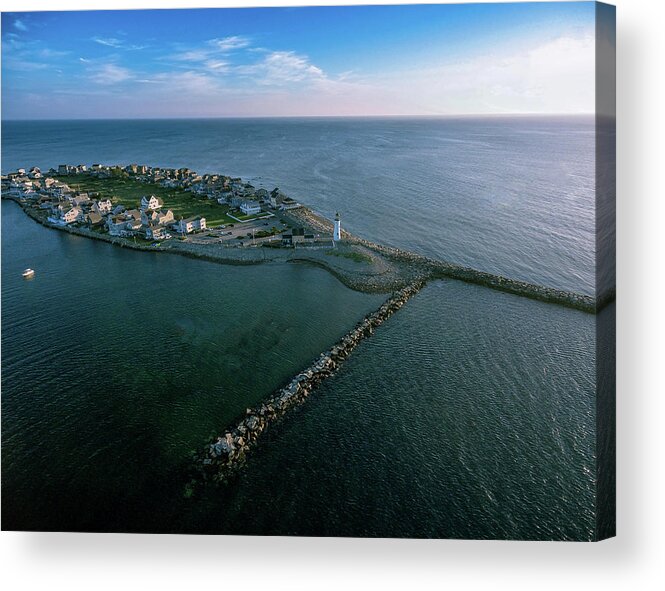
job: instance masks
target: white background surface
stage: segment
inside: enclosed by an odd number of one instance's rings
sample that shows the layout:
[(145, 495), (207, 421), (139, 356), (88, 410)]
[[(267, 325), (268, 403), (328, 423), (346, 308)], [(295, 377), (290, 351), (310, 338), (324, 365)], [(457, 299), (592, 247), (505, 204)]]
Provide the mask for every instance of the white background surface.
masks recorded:
[[(452, 587), (462, 589), (665, 589), (664, 459), (661, 432), (665, 417), (662, 375), (663, 359), (663, 232), (665, 189), (663, 63), (665, 59), (665, 3), (658, 0), (616, 0), (618, 25), (618, 388), (618, 537), (600, 544), (280, 538), (25, 533), (3, 532), (0, 536), (0, 581), (6, 589), (120, 589), (124, 588), (195, 589), (400, 589)], [(2, 11), (88, 8), (183, 7), (185, 2), (163, 0), (67, 1), (55, 5), (43, 0), (2, 0)], [(219, 6), (307, 4), (302, 0), (218, 1), (194, 1), (193, 6)], [(349, 0), (330, 4), (358, 3)]]

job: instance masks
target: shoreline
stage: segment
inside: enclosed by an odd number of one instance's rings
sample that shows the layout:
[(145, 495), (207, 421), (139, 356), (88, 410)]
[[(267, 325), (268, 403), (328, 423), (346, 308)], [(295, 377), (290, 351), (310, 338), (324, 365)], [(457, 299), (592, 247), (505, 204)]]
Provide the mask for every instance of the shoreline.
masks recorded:
[[(378, 244), (352, 235), (342, 229), (343, 243), (338, 246), (338, 250), (324, 250), (306, 246), (294, 249), (255, 247), (235, 248), (226, 246), (171, 242), (167, 245), (155, 246), (136, 244), (130, 239), (100, 234), (85, 228), (53, 224), (15, 196), (3, 194), (2, 198), (16, 202), (30, 218), (46, 227), (140, 251), (169, 253), (229, 265), (253, 265), (271, 262), (309, 264), (322, 268), (329, 272), (348, 288), (365, 293), (391, 293), (418, 281), (427, 281), (439, 279), (452, 279), (474, 284), (522, 297), (571, 308), (593, 314), (597, 313), (614, 299), (614, 293), (599, 294), (598, 298), (518, 280), (442, 261), (438, 261), (418, 254)], [(304, 206), (301, 211), (291, 213), (294, 218), (323, 232), (329, 232), (333, 224)], [(359, 253), (370, 260), (366, 263), (344, 261), (342, 257), (353, 253)], [(339, 253), (339, 257), (327, 256)]]

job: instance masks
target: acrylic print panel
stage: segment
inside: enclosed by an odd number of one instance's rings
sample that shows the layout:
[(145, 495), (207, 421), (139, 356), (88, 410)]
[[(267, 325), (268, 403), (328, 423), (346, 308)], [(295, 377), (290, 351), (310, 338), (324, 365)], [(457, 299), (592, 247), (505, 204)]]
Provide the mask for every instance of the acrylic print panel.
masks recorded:
[(614, 8), (593, 2), (3, 13), (2, 18), (2, 528), (17, 530), (599, 541), (614, 532)]

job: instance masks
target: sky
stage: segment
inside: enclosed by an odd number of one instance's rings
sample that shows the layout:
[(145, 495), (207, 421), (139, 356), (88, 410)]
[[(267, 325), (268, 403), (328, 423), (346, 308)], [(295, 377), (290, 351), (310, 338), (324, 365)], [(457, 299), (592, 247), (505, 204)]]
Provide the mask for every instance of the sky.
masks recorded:
[(2, 13), (2, 119), (144, 118), (197, 117), (423, 115), (593, 113), (594, 107), (595, 11), (594, 2), (324, 7)]

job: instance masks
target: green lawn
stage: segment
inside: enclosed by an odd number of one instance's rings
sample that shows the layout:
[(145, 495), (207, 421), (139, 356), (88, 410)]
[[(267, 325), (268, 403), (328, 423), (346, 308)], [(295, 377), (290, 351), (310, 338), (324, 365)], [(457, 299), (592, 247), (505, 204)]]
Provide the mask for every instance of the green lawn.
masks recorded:
[(232, 223), (236, 221), (226, 215), (229, 209), (228, 205), (219, 205), (216, 201), (194, 195), (190, 192), (179, 189), (168, 188), (155, 184), (143, 183), (131, 178), (115, 178), (101, 179), (84, 175), (66, 175), (53, 177), (68, 184), (71, 188), (82, 191), (99, 193), (101, 197), (110, 199), (115, 204), (121, 204), (128, 208), (138, 208), (142, 197), (148, 195), (154, 195), (163, 200), (165, 209), (172, 209), (175, 219), (186, 218), (193, 216), (204, 216), (208, 227)]
[(246, 215), (239, 211), (235, 212), (232, 212), (231, 215), (238, 220), (243, 221), (248, 221), (257, 219), (261, 219), (270, 217), (270, 215), (264, 212), (257, 214), (252, 214)]

